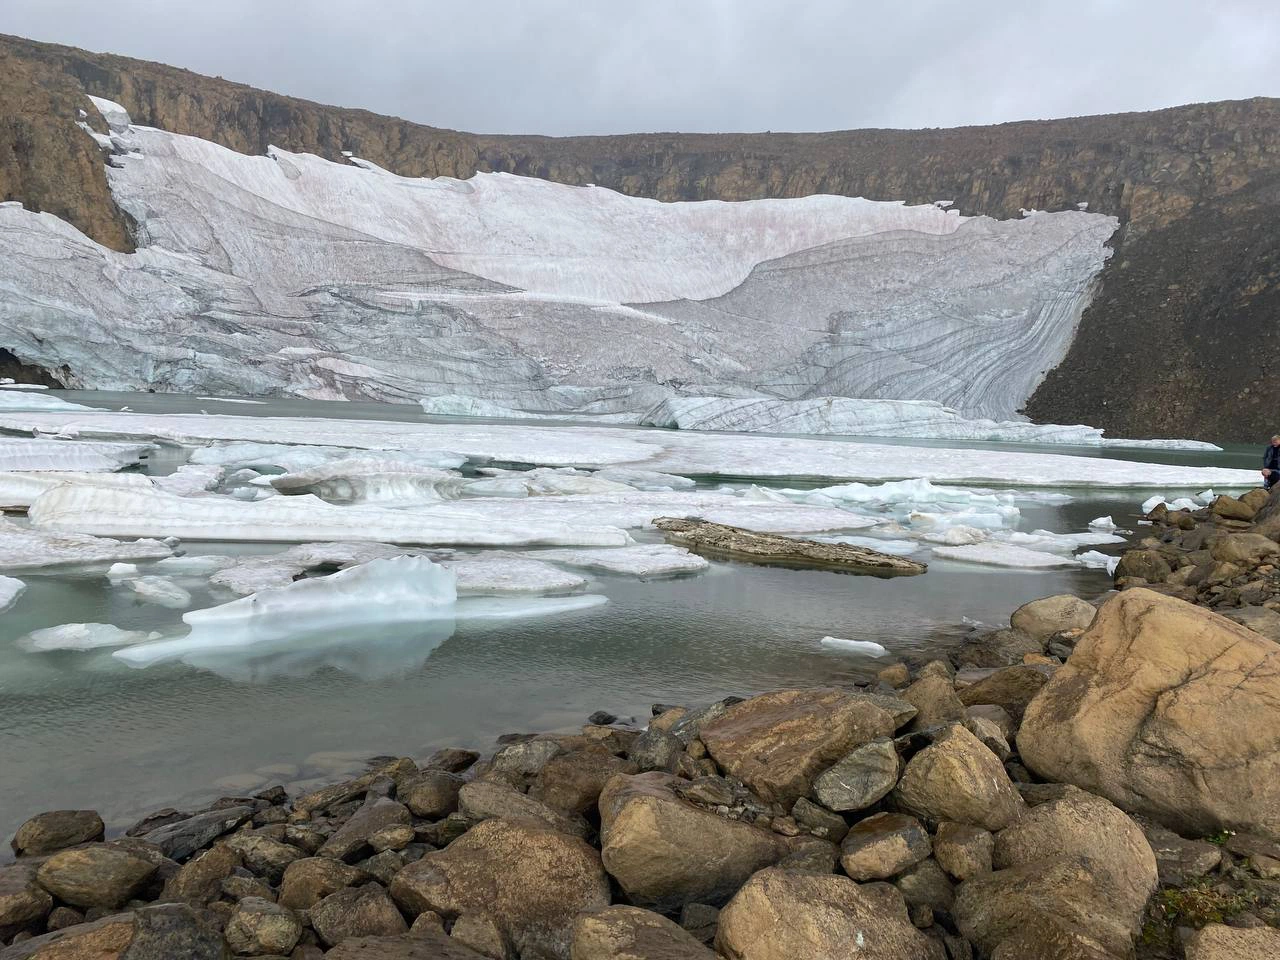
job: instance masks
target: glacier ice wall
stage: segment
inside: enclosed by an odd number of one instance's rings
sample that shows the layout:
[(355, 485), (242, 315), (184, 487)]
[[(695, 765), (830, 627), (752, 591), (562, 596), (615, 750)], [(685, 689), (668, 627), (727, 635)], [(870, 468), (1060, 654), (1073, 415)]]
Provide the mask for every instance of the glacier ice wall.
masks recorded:
[(130, 124), (119, 105), (94, 101), (110, 122), (111, 136), (101, 136), (113, 196), (138, 224), (137, 253), (107, 251), (55, 217), (0, 203), (0, 344), (32, 364), (70, 368), (76, 386), (398, 400), (457, 393), (534, 409), (604, 411), (643, 408), (674, 393), (801, 398), (829, 395), (936, 400), (973, 416), (1010, 417), (1066, 351), (1105, 257), (1115, 218), (1074, 211), (1003, 221), (965, 217), (938, 207), (830, 196), (739, 202), (668, 203), (503, 174), (480, 174), (469, 180), (401, 178), (354, 157), (349, 165), (271, 148), (267, 156), (245, 156), (203, 140)]

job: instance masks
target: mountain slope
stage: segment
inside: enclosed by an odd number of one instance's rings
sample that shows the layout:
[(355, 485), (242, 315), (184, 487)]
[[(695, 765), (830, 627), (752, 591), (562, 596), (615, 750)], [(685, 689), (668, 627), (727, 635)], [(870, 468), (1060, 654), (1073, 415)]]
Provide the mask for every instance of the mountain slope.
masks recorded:
[(1095, 423), (1115, 434), (1252, 439), (1275, 431), (1258, 377), (1280, 363), (1280, 345), (1273, 336), (1279, 259), (1272, 227), (1280, 210), (1280, 101), (1267, 99), (1189, 106), (1155, 112), (926, 131), (871, 130), (816, 134), (656, 134), (579, 138), (474, 135), (433, 128), (357, 110), (328, 107), (157, 64), (12, 38), (0, 38), (0, 68), (12, 93), (0, 106), (0, 195), (61, 216), (109, 247), (130, 249), (128, 223), (111, 199), (96, 146), (72, 126), (85, 92), (117, 100), (141, 123), (204, 138), (255, 155), (271, 145), (339, 160), (345, 149), (402, 175), (467, 177), (478, 171), (505, 171), (574, 184), (593, 183), (656, 199), (746, 199), (828, 193), (921, 203), (946, 198), (965, 215), (1016, 216), (1021, 208), (1063, 210), (1088, 202), (1090, 212), (1116, 215), (1122, 224), (1098, 292), (1066, 357), (1030, 401), (1027, 412), (1042, 420)]

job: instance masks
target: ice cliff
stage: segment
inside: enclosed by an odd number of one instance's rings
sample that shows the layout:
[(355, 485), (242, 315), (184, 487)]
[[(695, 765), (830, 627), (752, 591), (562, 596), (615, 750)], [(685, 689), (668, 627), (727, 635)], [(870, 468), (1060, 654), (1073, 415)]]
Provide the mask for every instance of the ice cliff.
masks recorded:
[(668, 203), (503, 174), (480, 174), (468, 180), (402, 178), (354, 157), (348, 165), (272, 149), (267, 156), (246, 156), (199, 139), (134, 125), (119, 105), (94, 99), (111, 132), (93, 135), (107, 155), (112, 195), (137, 223), (137, 253), (123, 254), (102, 247), (54, 216), (0, 203), (0, 342), (29, 364), (69, 369), (75, 386), (398, 400), (457, 393), (531, 409), (601, 412), (643, 409), (674, 393), (799, 399), (827, 396), (935, 400), (972, 417), (1011, 418), (1068, 348), (1117, 224), (1114, 218), (1074, 210), (1007, 221), (964, 217), (941, 208), (831, 196), (783, 200)]

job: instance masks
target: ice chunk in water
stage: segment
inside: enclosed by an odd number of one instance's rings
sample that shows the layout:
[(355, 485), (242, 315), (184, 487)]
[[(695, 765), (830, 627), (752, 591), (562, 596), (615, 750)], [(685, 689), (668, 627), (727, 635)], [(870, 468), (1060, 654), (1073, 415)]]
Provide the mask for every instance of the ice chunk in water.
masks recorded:
[(874, 657), (878, 657), (888, 653), (887, 649), (877, 642), (847, 639), (830, 636), (824, 636), (820, 642), (821, 646), (831, 649), (864, 654)]
[(644, 578), (668, 576), (705, 571), (710, 565), (708, 561), (684, 548), (669, 544), (638, 544), (634, 546), (594, 550), (580, 549), (566, 549), (539, 551), (531, 556), (582, 569), (595, 570)]
[(171, 548), (156, 540), (141, 540), (129, 542), (74, 533), (62, 533), (33, 529), (0, 518), (0, 569), (35, 569), (82, 564), (101, 563), (119, 560), (152, 559), (169, 556), (172, 552)]
[(216, 555), (199, 555), (195, 556), (178, 556), (162, 559), (155, 564), (155, 568), (168, 575), (181, 576), (207, 576), (233, 565), (236, 561), (231, 557)]
[(331, 643), (346, 632), (377, 625), (448, 623), (464, 618), (523, 617), (584, 608), (605, 602), (605, 598), (592, 596), (546, 599), (457, 601), (456, 575), (423, 557), (379, 558), (323, 578), (305, 579), (211, 608), (187, 612), (182, 619), (192, 628), (188, 636), (138, 645), (117, 651), (114, 656), (133, 666), (145, 666), (161, 661), (260, 646), (277, 649), (281, 644)]
[(0, 575), (0, 614), (14, 605), (19, 597), (26, 590), (26, 584), (18, 579)]
[(1095, 529), (1116, 530), (1116, 525), (1111, 515), (1096, 518), (1089, 522), (1088, 526)]
[(127, 631), (110, 624), (98, 623), (70, 623), (33, 631), (16, 642), (21, 648), (35, 652), (59, 650), (72, 650), (81, 651), (107, 647), (118, 647), (159, 638), (160, 634), (155, 632)]
[(127, 466), (136, 465), (147, 452), (153, 449), (152, 444), (96, 441), (84, 441), (48, 438), (2, 437), (0, 441), (0, 471), (63, 471), (112, 472)]
[(0, 472), (0, 508), (15, 509), (27, 509), (39, 495), (62, 483), (84, 483), (149, 490), (153, 487), (150, 477), (138, 473), (86, 472), (82, 471), (42, 471), (38, 472)]
[(183, 609), (190, 605), (192, 598), (189, 592), (168, 578), (157, 576), (144, 576), (124, 581), (126, 585), (144, 601), (175, 609)]
[(133, 563), (117, 562), (110, 565), (106, 573), (107, 579), (114, 583), (121, 582), (139, 577), (141, 574), (137, 565)]
[(151, 478), (153, 485), (157, 488), (177, 496), (193, 496), (214, 489), (222, 479), (224, 471), (223, 467), (211, 464), (188, 464), (181, 465), (173, 474)]
[(86, 410), (99, 409), (70, 402), (42, 392), (29, 392), (24, 388), (28, 385), (7, 384), (4, 386), (16, 388), (0, 391), (0, 412), (66, 411), (73, 410)]
[(933, 549), (934, 558), (944, 558), (985, 565), (1024, 569), (1047, 569), (1076, 566), (1075, 558), (1034, 550), (1021, 546), (989, 540), (985, 542), (966, 546), (940, 546)]
[(585, 578), (565, 571), (535, 558), (499, 552), (492, 552), (445, 561), (441, 564), (456, 575), (459, 595), (520, 595), (566, 593), (581, 589), (586, 583)]
[(1084, 567), (1090, 569), (1104, 569), (1108, 575), (1113, 575), (1121, 558), (1104, 554), (1098, 551), (1087, 551), (1076, 556), (1076, 560)]

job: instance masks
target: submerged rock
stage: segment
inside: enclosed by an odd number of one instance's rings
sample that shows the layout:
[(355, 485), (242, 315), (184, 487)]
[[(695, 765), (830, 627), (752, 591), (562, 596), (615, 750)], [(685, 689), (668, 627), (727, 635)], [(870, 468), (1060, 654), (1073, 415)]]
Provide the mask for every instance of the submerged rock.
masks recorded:
[(827, 543), (747, 530), (737, 527), (695, 519), (657, 518), (653, 523), (673, 543), (708, 557), (790, 567), (827, 569), (883, 577), (924, 574), (928, 569), (925, 564), (855, 545)]

